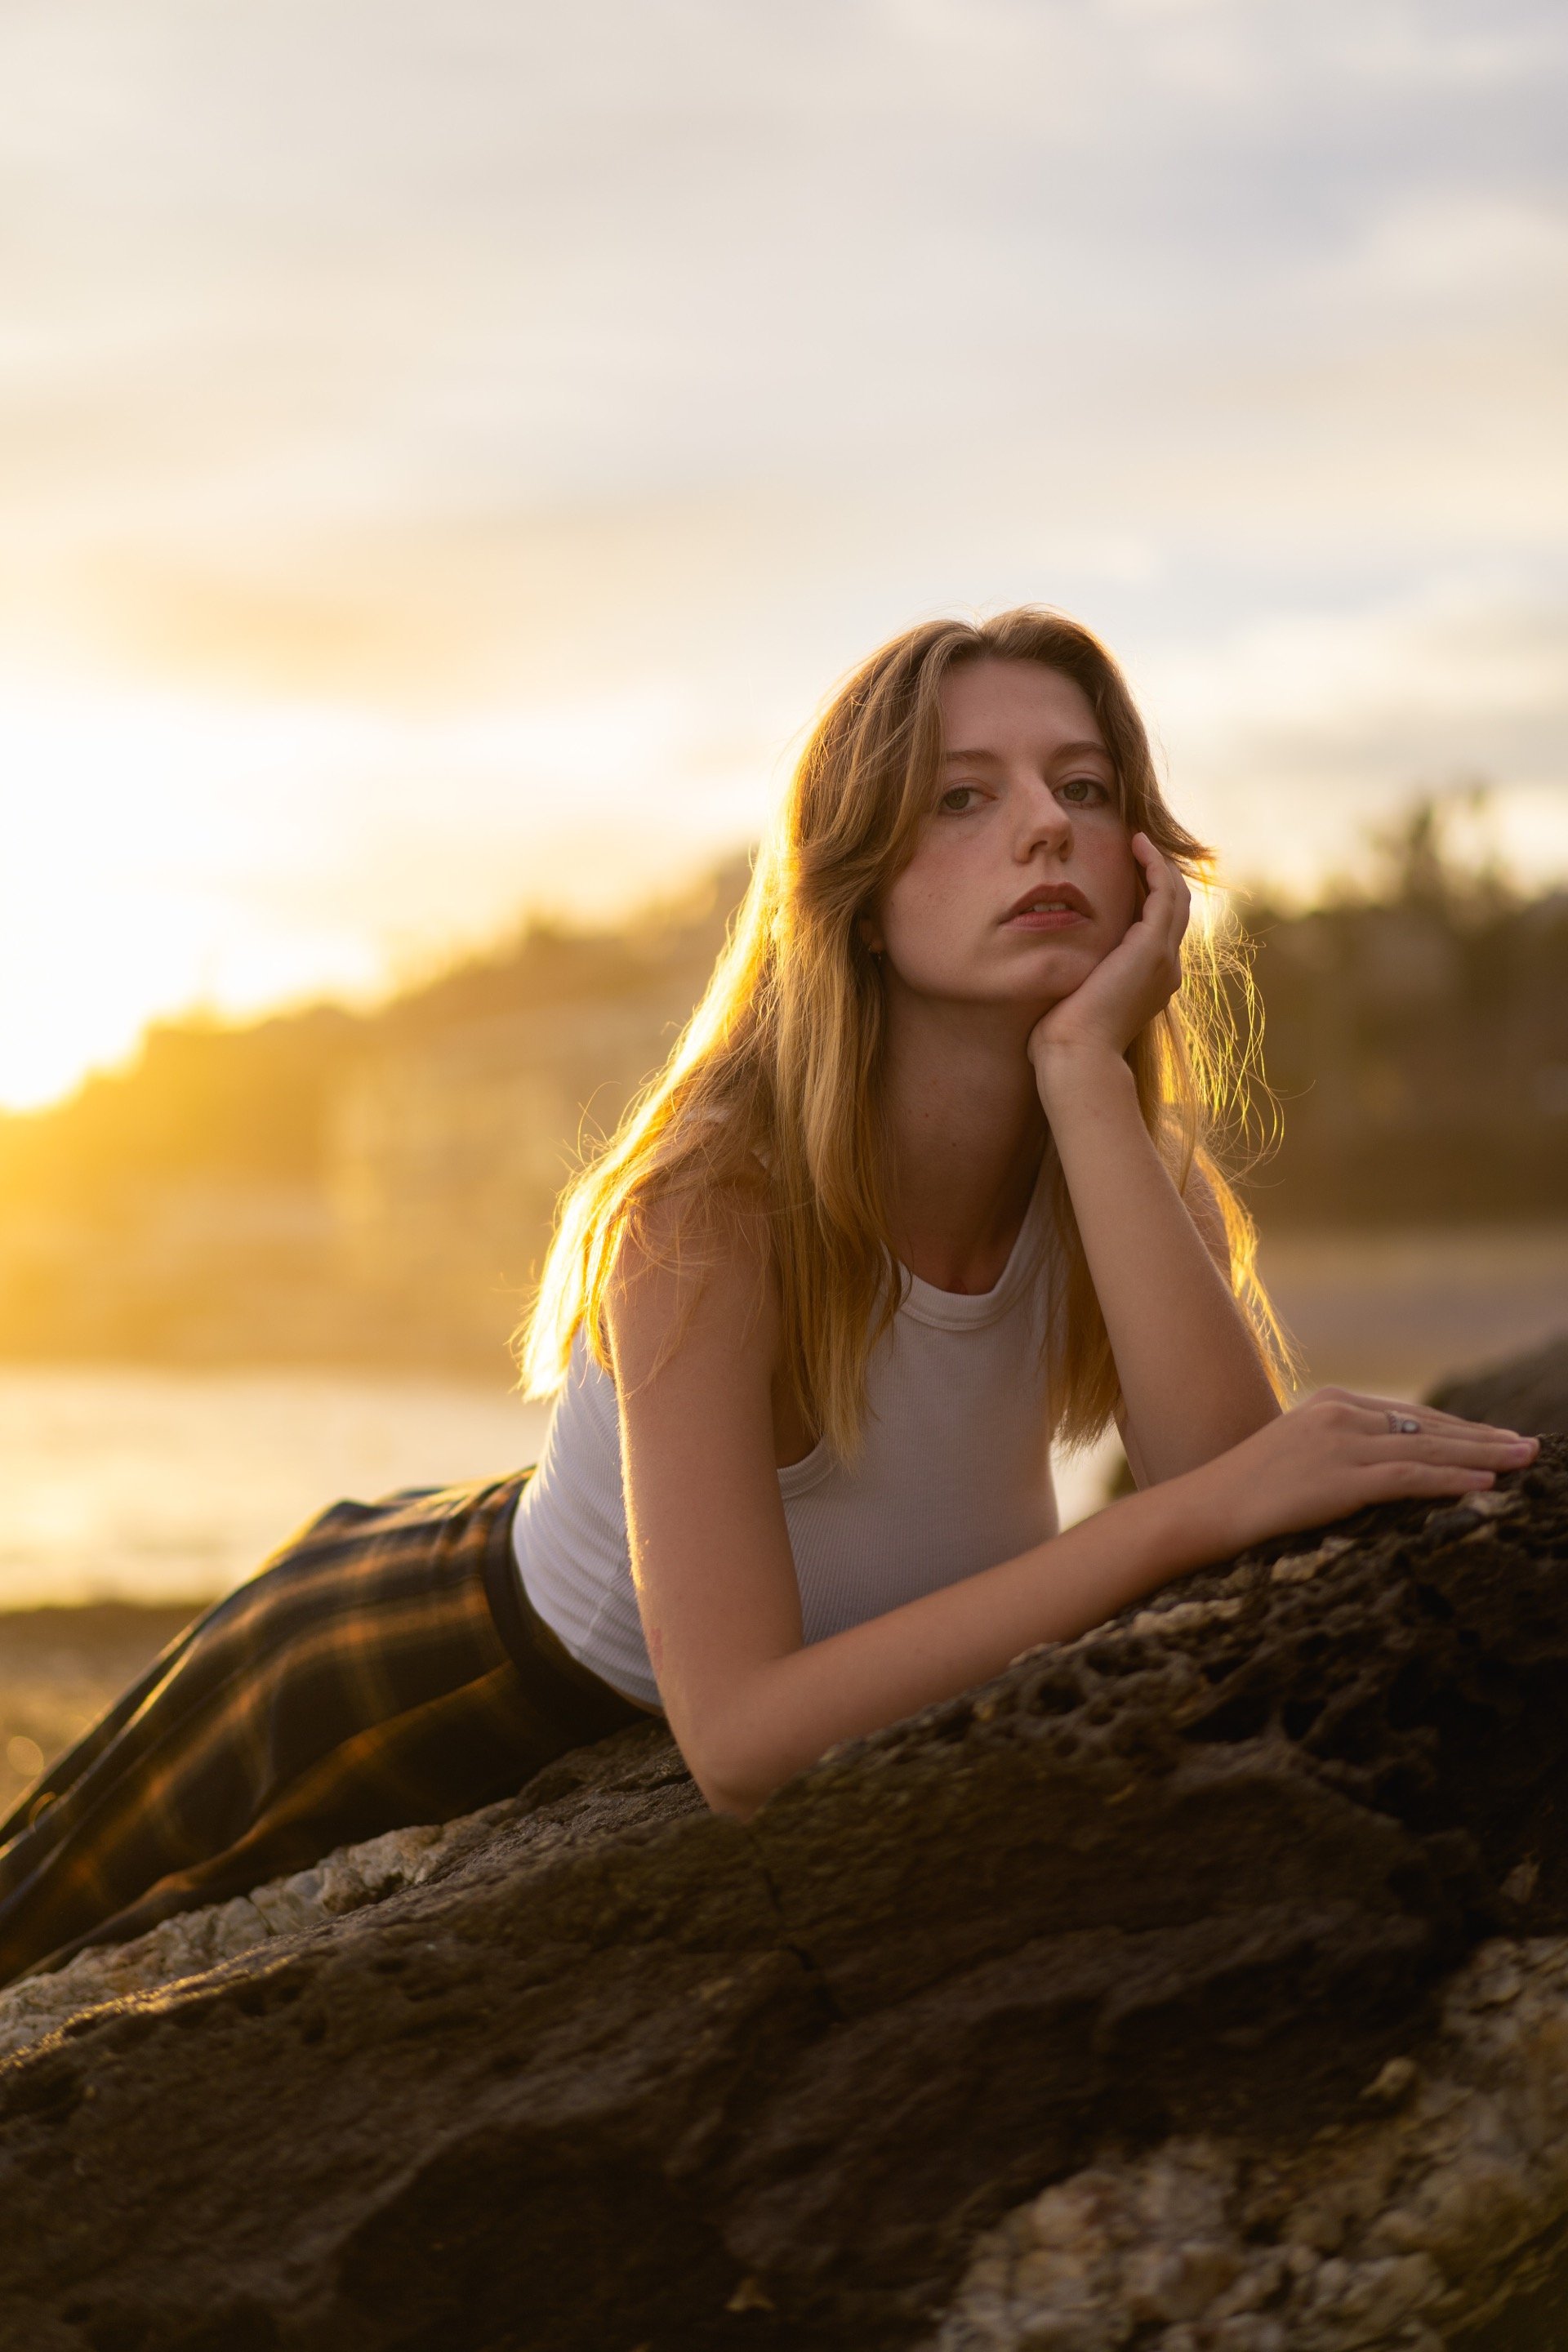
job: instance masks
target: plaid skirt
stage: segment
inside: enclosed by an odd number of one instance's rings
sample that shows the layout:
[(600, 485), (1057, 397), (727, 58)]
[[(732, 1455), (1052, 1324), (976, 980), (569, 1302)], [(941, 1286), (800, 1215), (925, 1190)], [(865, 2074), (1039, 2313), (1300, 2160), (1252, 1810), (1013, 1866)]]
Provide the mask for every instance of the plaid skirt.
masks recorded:
[(122, 1942), (178, 1912), (231, 1897), (388, 1829), (445, 1821), (510, 1794), (557, 1756), (648, 1717), (575, 1661), (528, 1605), (512, 1562), (510, 1528), (527, 1471), (483, 1486), (403, 1491), (374, 1505), (344, 1500), (325, 1510), (245, 1583), (189, 1626), (94, 1727), (47, 1771), (0, 1828), (0, 1985), (93, 1944)]

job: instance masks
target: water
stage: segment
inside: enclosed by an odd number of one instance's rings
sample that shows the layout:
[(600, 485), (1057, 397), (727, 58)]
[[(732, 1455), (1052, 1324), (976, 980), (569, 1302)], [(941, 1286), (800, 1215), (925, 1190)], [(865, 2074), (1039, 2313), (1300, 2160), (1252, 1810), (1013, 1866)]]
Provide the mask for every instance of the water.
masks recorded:
[[(458, 1381), (299, 1371), (175, 1371), (150, 1369), (0, 1368), (0, 1610), (106, 1600), (197, 1601), (232, 1589), (306, 1518), (339, 1496), (374, 1496), (399, 1487), (494, 1476), (536, 1459), (549, 1412), (502, 1391)], [(1079, 1517), (1101, 1499), (1104, 1450), (1059, 1470), (1063, 1516)]]
[(1568, 1329), (1568, 1222), (1489, 1226), (1302, 1233), (1264, 1241), (1261, 1269), (1306, 1360), (1309, 1385), (1331, 1382), (1401, 1397), (1418, 1397), (1442, 1378), (1531, 1349)]
[[(307, 1517), (336, 1497), (497, 1475), (537, 1458), (548, 1412), (495, 1388), (455, 1381), (281, 1370), (230, 1371), (0, 1367), (0, 1609), (99, 1600), (198, 1601), (230, 1589)], [(1443, 1373), (1527, 1347), (1568, 1326), (1568, 1224), (1439, 1233), (1300, 1236), (1266, 1248), (1265, 1270), (1307, 1356), (1309, 1382), (1333, 1381), (1414, 1398)], [(1069, 1524), (1102, 1500), (1112, 1444), (1057, 1465), (1062, 1519)]]
[(495, 1476), (536, 1458), (547, 1412), (496, 1389), (456, 1381), (297, 1371), (180, 1371), (148, 1369), (0, 1368), (0, 1609), (107, 1599), (198, 1601), (230, 1589), (307, 1517), (340, 1496), (373, 1496), (401, 1486)]

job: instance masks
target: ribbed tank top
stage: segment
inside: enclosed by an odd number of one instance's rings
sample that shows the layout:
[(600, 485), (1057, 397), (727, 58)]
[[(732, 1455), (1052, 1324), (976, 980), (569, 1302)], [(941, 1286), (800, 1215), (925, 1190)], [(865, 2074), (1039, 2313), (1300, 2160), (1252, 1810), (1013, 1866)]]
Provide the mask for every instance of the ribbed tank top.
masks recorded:
[[(1056, 1258), (1044, 1186), (1039, 1183), (998, 1283), (985, 1294), (949, 1294), (902, 1269), (903, 1301), (868, 1363), (868, 1415), (860, 1455), (847, 1466), (824, 1444), (777, 1473), (800, 1595), (805, 1641), (809, 1644), (1017, 1554), (1057, 1532), (1058, 1516), (1050, 1473), (1047, 1333), (1051, 1328)], [(616, 1386), (578, 1334), (535, 1475), (523, 1491), (514, 1522), (514, 1554), (529, 1601), (573, 1655), (628, 1697), (658, 1706), (631, 1573)]]

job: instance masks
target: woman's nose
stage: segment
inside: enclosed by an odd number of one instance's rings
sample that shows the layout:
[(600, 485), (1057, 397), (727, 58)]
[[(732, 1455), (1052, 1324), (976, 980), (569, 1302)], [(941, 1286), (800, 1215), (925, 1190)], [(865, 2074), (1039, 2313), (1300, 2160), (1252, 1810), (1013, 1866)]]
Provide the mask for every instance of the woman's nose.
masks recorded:
[(1017, 855), (1022, 861), (1042, 845), (1058, 855), (1071, 845), (1072, 820), (1055, 794), (1043, 787), (1034, 787), (1026, 795), (1022, 805), (1017, 844)]

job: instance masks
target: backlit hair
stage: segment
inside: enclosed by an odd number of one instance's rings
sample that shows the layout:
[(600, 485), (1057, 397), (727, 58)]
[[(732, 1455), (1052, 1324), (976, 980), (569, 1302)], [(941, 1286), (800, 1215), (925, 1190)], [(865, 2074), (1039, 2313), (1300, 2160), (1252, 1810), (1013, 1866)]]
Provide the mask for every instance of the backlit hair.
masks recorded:
[[(616, 1134), (567, 1186), (521, 1354), (525, 1392), (545, 1397), (560, 1386), (579, 1328), (601, 1366), (610, 1369), (605, 1294), (626, 1235), (663, 1262), (698, 1265), (725, 1203), (749, 1199), (766, 1213), (781, 1309), (784, 1367), (806, 1421), (847, 1461), (856, 1454), (865, 1405), (867, 1361), (901, 1298), (889, 1223), (883, 1115), (884, 981), (857, 924), (907, 863), (940, 790), (942, 681), (952, 668), (985, 656), (1037, 662), (1074, 680), (1090, 704), (1113, 767), (1127, 831), (1142, 831), (1189, 877), (1199, 877), (1210, 855), (1165, 807), (1142, 721), (1115, 660), (1086, 628), (1052, 611), (1023, 606), (981, 625), (944, 618), (903, 632), (873, 655), (832, 697), (805, 747), (705, 992), (664, 1067), (632, 1104)], [(1247, 976), (1209, 923), (1189, 927), (1181, 990), (1127, 1050), (1145, 1124), (1182, 1191), (1200, 1170), (1226, 1222), (1232, 1284), (1278, 1388), (1287, 1363), (1278, 1328), (1255, 1272), (1255, 1229), (1215, 1161), (1214, 1139), (1243, 1116), (1258, 1032)], [(1047, 1144), (1047, 1182), (1065, 1279), (1052, 1353), (1052, 1433), (1060, 1443), (1085, 1444), (1102, 1430), (1120, 1401), (1114, 1361), (1059, 1162)]]

